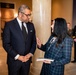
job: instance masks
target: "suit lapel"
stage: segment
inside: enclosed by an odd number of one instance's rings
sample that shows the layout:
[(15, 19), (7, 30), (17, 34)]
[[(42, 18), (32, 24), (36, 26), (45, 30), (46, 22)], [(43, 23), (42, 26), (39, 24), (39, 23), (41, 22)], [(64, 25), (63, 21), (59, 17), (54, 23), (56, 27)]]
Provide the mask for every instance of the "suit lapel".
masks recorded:
[(17, 32), (22, 39), (24, 39), (23, 36), (21, 29), (17, 20), (16, 18), (14, 21), (15, 30), (16, 28)]
[(57, 39), (54, 37), (52, 37), (49, 41), (49, 45), (47, 51), (49, 51), (52, 46), (55, 45), (56, 41), (57, 43)]
[(28, 24), (27, 22), (26, 25), (28, 30), (28, 34), (27, 37), (29, 37), (30, 29), (29, 25)]

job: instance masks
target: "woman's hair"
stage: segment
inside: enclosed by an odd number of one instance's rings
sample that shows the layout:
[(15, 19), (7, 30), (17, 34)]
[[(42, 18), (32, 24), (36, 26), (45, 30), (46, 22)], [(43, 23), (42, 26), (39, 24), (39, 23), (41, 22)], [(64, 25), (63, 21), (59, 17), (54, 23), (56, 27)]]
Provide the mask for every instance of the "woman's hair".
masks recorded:
[(57, 44), (63, 43), (62, 42), (66, 36), (67, 34), (67, 24), (65, 19), (63, 18), (57, 18), (55, 19), (54, 30), (54, 34), (58, 39)]

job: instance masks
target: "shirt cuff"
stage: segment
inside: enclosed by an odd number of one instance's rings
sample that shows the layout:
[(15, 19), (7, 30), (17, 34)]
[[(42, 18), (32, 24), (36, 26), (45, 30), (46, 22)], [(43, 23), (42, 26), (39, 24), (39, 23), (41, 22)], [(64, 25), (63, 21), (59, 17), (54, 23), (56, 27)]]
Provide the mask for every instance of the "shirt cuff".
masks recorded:
[(17, 60), (20, 55), (18, 53), (15, 57), (15, 60)]

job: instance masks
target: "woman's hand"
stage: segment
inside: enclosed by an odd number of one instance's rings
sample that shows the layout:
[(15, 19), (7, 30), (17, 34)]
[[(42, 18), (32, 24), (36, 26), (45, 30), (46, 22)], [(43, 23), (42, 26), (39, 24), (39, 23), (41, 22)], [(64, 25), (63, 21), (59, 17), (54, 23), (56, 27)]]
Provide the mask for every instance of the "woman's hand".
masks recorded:
[(51, 64), (51, 61), (46, 60), (42, 61), (47, 64)]
[(42, 44), (39, 38), (36, 38), (37, 42), (37, 45), (40, 49)]

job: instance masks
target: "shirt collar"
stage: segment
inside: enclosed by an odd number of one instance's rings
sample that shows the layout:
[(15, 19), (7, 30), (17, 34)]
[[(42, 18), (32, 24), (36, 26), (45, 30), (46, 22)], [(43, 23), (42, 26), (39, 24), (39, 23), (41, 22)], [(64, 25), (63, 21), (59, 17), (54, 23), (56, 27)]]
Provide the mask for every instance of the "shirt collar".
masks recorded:
[(19, 20), (18, 16), (17, 19), (17, 20), (19, 24), (19, 25), (21, 29), (21, 22), (23, 21)]
[[(20, 22), (22, 22), (17, 16), (17, 20), (21, 29), (22, 29), (22, 23)], [(28, 30), (25, 22), (23, 23), (24, 25), (25, 28), (26, 26), (26, 30), (28, 33)]]

